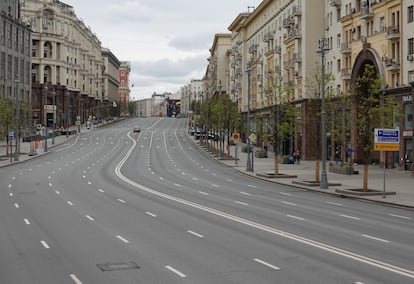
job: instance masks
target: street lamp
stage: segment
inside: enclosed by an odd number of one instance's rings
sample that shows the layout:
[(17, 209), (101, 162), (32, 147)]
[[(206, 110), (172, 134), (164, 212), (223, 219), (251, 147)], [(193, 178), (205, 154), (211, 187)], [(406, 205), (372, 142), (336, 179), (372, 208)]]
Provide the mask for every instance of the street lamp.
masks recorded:
[(19, 95), (19, 85), (20, 81), (16, 78), (15, 80), (15, 84), (16, 102), (16, 108), (15, 106), (16, 112), (15, 119), (16, 123), (15, 130), (15, 150), (14, 161), (19, 161), (18, 141), (20, 138), (20, 126), (19, 128), (20, 120), (20, 107), (17, 106), (20, 106), (18, 99)]
[(328, 184), (326, 168), (327, 152), (327, 148), (326, 119), (325, 96), (325, 52), (329, 50), (328, 46), (324, 37), (319, 40), (319, 46), (317, 52), (321, 54), (321, 135), (322, 159), (322, 168), (320, 186), (321, 189), (328, 189)]
[(69, 136), (69, 121), (68, 123), (69, 115), (69, 91), (66, 91), (65, 95), (66, 99), (66, 138), (70, 137)]
[(247, 67), (246, 71), (248, 76), (247, 79), (248, 86), (247, 91), (248, 98), (247, 103), (248, 103), (247, 108), (247, 133), (248, 149), (246, 167), (246, 171), (254, 172), (253, 171), (253, 169), (251, 159), (251, 150), (250, 131), (251, 131), (250, 126), (250, 87), (251, 67), (251, 63), (250, 61), (247, 63)]
[[(223, 145), (222, 141), (223, 131), (222, 127), (219, 128), (222, 128), (218, 131), (220, 131), (219, 140), (220, 138), (219, 143), (219, 158), (222, 159), (222, 145)], [(219, 93), (219, 97), (221, 97), (222, 83), (220, 79), (218, 86)], [(221, 124), (220, 126), (222, 126)]]
[(44, 101), (43, 106), (44, 124), (44, 132), (45, 136), (44, 143), (44, 152), (46, 152), (48, 151), (47, 144), (48, 133), (47, 122), (47, 115), (46, 111), (47, 105), (47, 95), (48, 89), (47, 82), (45, 82), (44, 85)]
[(56, 105), (55, 100), (56, 100), (55, 96), (56, 98), (56, 92), (54, 88), (52, 92), (53, 98), (53, 111), (52, 128), (52, 145), (56, 144), (55, 143), (55, 127), (56, 121), (55, 117), (56, 113)]

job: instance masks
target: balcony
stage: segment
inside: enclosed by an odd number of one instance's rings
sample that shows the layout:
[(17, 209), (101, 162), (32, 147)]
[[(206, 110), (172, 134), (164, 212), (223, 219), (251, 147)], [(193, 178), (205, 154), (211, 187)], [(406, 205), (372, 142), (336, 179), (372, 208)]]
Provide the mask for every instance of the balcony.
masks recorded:
[(275, 53), (277, 54), (281, 54), (281, 46), (275, 46)]
[(385, 66), (387, 71), (398, 71), (400, 69), (400, 65), (398, 60), (397, 59), (387, 58), (384, 61)]
[(257, 44), (253, 44), (251, 45), (250, 45), (249, 49), (249, 53), (251, 53), (251, 54), (256, 52), (257, 50)]
[(343, 68), (341, 71), (341, 79), (344, 80), (350, 80), (351, 78), (351, 69), (349, 68)]
[(288, 33), (284, 35), (284, 42), (286, 43), (288, 41), (296, 39), (300, 39), (301, 37), (301, 31), (298, 29), (290, 29)]
[(341, 5), (341, 0), (330, 0), (329, 3), (329, 5), (335, 7), (339, 8)]
[(274, 32), (268, 32), (264, 35), (264, 39), (262, 39), (266, 42), (270, 42), (269, 41), (273, 40), (274, 36)]
[(396, 39), (400, 38), (400, 35), (399, 26), (389, 26), (388, 28), (387, 26), (387, 31), (386, 38), (389, 40)]
[(372, 19), (374, 17), (374, 13), (371, 12), (369, 7), (367, 6), (363, 7), (361, 7), (361, 11), (360, 16), (361, 19)]
[(352, 52), (352, 50), (349, 46), (349, 43), (345, 42), (343, 43), (341, 43), (340, 53), (341, 52), (343, 54), (348, 54)]
[(298, 63), (302, 61), (301, 54), (297, 53), (293, 53), (293, 61), (294, 63)]
[(294, 5), (292, 8), (292, 15), (298, 17), (302, 14), (302, 11), (300, 6), (298, 6)]

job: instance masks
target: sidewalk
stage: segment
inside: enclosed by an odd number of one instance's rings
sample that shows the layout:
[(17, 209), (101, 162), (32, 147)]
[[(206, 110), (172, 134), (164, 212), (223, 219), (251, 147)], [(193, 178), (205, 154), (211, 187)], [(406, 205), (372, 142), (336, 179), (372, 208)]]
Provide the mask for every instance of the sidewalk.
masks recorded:
[[(412, 172), (395, 169), (386, 169), (385, 174), (385, 191), (387, 194), (383, 198), (384, 180), (384, 169), (377, 166), (369, 166), (368, 181), (368, 186), (369, 190), (378, 191), (374, 196), (362, 196), (356, 195), (360, 192), (352, 193), (353, 190), (362, 188), (363, 180), (363, 165), (356, 165), (355, 170), (359, 171), (359, 174), (350, 175), (333, 173), (329, 172), (329, 161), (326, 162), (326, 168), (329, 187), (321, 190), (319, 185), (315, 185), (308, 181), (315, 182), (315, 169), (316, 165), (315, 161), (300, 161), (300, 164), (279, 164), (279, 174), (297, 177), (271, 177), (274, 173), (274, 152), (268, 152), (268, 158), (262, 158), (250, 157), (253, 162), (253, 172), (246, 171), (247, 159), (247, 153), (241, 153), (241, 146), (238, 146), (238, 160), (236, 166), (235, 155), (235, 146), (230, 146), (230, 153), (231, 159), (221, 158), (208, 152), (211, 157), (230, 167), (233, 167), (244, 174), (249, 175), (272, 182), (309, 190), (332, 194), (382, 203), (395, 206), (400, 206), (414, 209), (414, 179), (411, 175)], [(206, 152), (208, 151), (205, 146), (200, 144), (199, 140), (194, 140), (196, 144)], [(227, 157), (227, 152), (221, 156)], [(322, 163), (319, 168), (322, 169)]]
[[(30, 142), (20, 142), (20, 152), (18, 156), (18, 161), (15, 161), (15, 140), (13, 140), (12, 151), (13, 151), (12, 155), (12, 159), (10, 161), (10, 145), (9, 148), (9, 156), (6, 156), (6, 141), (0, 141), (0, 167), (3, 167), (13, 165), (17, 163), (21, 163), (48, 153), (44, 151), (44, 139), (39, 141), (39, 145), (34, 154), (33, 147)], [(54, 143), (52, 145), (53, 139), (51, 138), (47, 138), (47, 148), (48, 152), (53, 150), (55, 146), (62, 144), (73, 138), (79, 134), (72, 134), (67, 137), (64, 135), (55, 136)], [(72, 127), (68, 129), (70, 133), (77, 133), (77, 127)], [(85, 131), (85, 129), (82, 129), (81, 132)]]

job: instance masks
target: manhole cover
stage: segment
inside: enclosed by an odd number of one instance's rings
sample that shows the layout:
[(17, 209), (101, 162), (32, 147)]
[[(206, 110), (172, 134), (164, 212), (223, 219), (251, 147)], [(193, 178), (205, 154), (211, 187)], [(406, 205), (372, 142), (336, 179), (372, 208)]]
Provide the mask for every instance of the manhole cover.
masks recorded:
[(107, 271), (113, 271), (126, 270), (137, 269), (141, 268), (134, 262), (132, 261), (130, 262), (117, 262), (111, 263), (97, 264), (97, 266), (100, 270), (104, 272)]

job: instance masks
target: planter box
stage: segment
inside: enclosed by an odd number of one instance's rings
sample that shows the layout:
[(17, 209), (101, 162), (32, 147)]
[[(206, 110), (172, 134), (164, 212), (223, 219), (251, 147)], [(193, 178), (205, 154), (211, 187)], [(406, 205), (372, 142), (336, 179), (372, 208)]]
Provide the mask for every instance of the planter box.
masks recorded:
[(354, 168), (352, 167), (343, 167), (335, 165), (330, 165), (329, 167), (329, 171), (333, 173), (349, 175), (355, 174), (359, 174), (359, 171), (354, 170)]
[(267, 158), (268, 156), (267, 157), (267, 152), (263, 150), (259, 150), (255, 152), (255, 157), (258, 158)]

